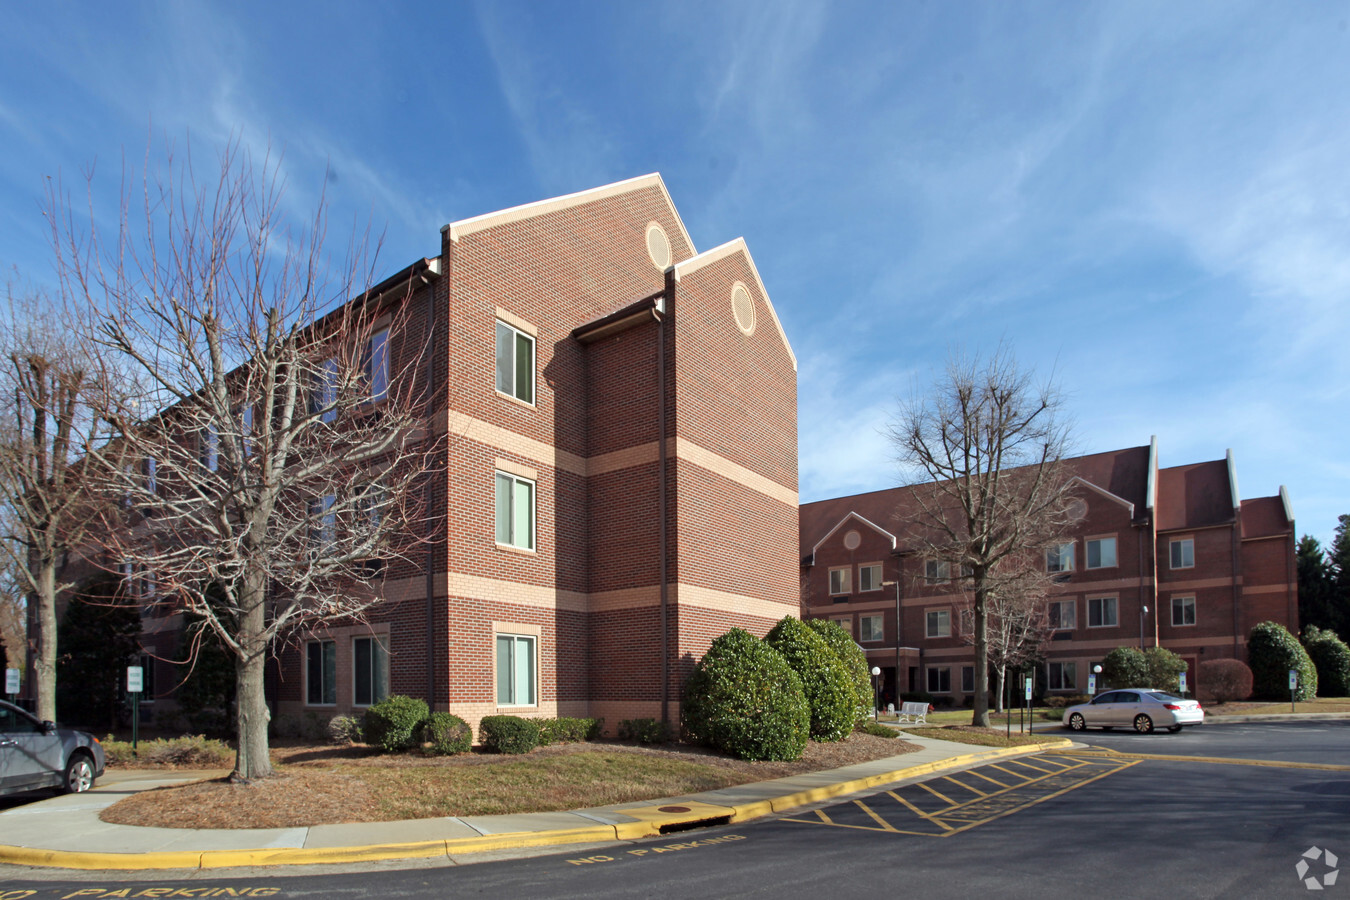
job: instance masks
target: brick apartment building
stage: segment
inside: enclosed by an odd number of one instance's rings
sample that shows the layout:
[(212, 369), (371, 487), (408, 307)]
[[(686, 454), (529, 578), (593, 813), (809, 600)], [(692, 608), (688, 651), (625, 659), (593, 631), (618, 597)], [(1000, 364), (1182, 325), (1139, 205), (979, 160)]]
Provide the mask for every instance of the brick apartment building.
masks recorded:
[[(1156, 439), (1149, 445), (1066, 460), (1082, 515), (1070, 541), (1045, 551), (1046, 570), (1056, 575), (1048, 612), (1052, 631), (1036, 678), (1048, 693), (1084, 693), (1091, 668), (1116, 646), (1164, 646), (1187, 660), (1191, 690), (1196, 690), (1197, 664), (1211, 658), (1246, 658), (1246, 636), (1254, 624), (1271, 619), (1298, 633), (1294, 518), (1284, 488), (1275, 496), (1241, 500), (1232, 458), (1160, 469)], [(902, 523), (914, 514), (913, 488), (903, 487), (801, 505), (802, 617), (836, 619), (865, 648), (870, 665), (882, 668), (885, 694), (895, 698), (897, 669), (900, 692), (925, 691), (958, 704), (974, 691), (973, 647), (960, 635), (964, 594), (950, 579), (946, 564), (904, 546)]]
[[(499, 713), (604, 717), (611, 732), (622, 718), (677, 719), (682, 680), (715, 637), (735, 625), (762, 635), (783, 615), (798, 613), (796, 361), (748, 250), (741, 238), (698, 254), (658, 174), (451, 223), (442, 229), (439, 256), (414, 263), (373, 290), (406, 297), (408, 327), (388, 337), (389, 371), (400, 372), (414, 355), (413, 376), (437, 393), (430, 430), (445, 437), (445, 473), (434, 488), (432, 546), (424, 566), (393, 565), (369, 586), (383, 595), (367, 619), (295, 635), (269, 672), (268, 693), (275, 716), (350, 713), (393, 693), (420, 697), (471, 722)], [(177, 615), (147, 619), (144, 641), (155, 657), (163, 712), (170, 711)]]

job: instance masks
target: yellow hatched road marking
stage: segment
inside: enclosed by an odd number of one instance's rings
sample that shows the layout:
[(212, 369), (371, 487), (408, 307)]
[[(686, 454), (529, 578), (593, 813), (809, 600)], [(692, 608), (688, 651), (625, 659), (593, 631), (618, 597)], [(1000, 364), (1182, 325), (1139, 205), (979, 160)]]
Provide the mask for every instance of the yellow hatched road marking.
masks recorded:
[(885, 831), (895, 832), (897, 829), (878, 815), (865, 804), (858, 800), (852, 801), (880, 826)]
[(941, 793), (924, 782), (919, 782), (917, 786), (926, 790), (943, 801), (951, 806), (959, 805), (955, 801)]
[(909, 809), (918, 816), (923, 819), (932, 821), (949, 832), (952, 828), (939, 820), (931, 819), (930, 815), (917, 807), (906, 799), (893, 791), (885, 791), (888, 795)]
[(1012, 764), (1016, 764), (1028, 768), (1046, 775), (1053, 774), (1057, 771), (1063, 771), (1061, 770), (1053, 770), (1045, 769), (1032, 765), (1021, 760), (1014, 760), (1009, 762)]
[(951, 776), (946, 776), (946, 780), (953, 782), (953, 783), (982, 797), (988, 797), (987, 793), (972, 786)]
[(1055, 798), (1081, 787), (1138, 764), (1138, 761), (1131, 761), (1082, 781), (1067, 786), (1061, 789), (1018, 805), (980, 820), (967, 823), (936, 836), (947, 837), (970, 829)]
[(1007, 788), (1008, 786), (988, 776), (983, 774), (977, 770), (972, 769), (965, 773), (981, 778), (994, 784), (1001, 788)]

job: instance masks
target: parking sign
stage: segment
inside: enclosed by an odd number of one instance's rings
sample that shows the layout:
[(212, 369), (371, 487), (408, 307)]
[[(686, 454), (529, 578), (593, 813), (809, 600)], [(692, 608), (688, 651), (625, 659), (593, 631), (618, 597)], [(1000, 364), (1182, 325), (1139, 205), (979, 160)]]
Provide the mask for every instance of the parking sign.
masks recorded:
[(1179, 676), (1179, 686), (1180, 692), (1185, 693), (1187, 690), (1187, 672), (1182, 672)]
[(127, 689), (128, 693), (141, 693), (143, 689), (143, 670), (141, 666), (127, 666)]
[(20, 690), (20, 671), (16, 668), (7, 668), (6, 671), (5, 691), (7, 694), (14, 695), (18, 694)]
[(1292, 691), (1297, 688), (1298, 678), (1298, 672), (1294, 669), (1288, 670), (1289, 682), (1289, 689)]

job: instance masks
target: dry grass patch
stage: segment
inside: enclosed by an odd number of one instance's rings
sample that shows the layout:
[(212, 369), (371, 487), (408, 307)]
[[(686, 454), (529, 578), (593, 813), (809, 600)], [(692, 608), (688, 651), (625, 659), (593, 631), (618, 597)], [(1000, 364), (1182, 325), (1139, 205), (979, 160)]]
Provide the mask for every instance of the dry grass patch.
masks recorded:
[(925, 727), (906, 729), (907, 732), (918, 736), (982, 746), (1001, 747), (1028, 746), (1063, 741), (1063, 737), (1031, 734), (1008, 734), (1002, 730), (992, 728), (988, 729), (967, 725), (953, 725), (944, 727)]
[(265, 828), (455, 816), (555, 811), (671, 797), (832, 768), (912, 752), (918, 748), (903, 741), (856, 733), (838, 744), (809, 744), (802, 760), (793, 763), (740, 761), (684, 744), (650, 747), (605, 743), (553, 745), (522, 756), (504, 756), (475, 753), (457, 757), (429, 758), (414, 754), (379, 755), (360, 748), (279, 748), (273, 753), (280, 774), (245, 786), (214, 780), (136, 793), (103, 811), (101, 819), (120, 824), (194, 828)]
[[(1220, 717), (1230, 715), (1240, 715), (1289, 714), (1291, 710), (1289, 701), (1278, 702), (1252, 701), (1218, 704), (1211, 701), (1201, 701), (1207, 716)], [(1350, 713), (1350, 698), (1319, 698), (1308, 701), (1300, 701), (1295, 704), (1295, 713)]]

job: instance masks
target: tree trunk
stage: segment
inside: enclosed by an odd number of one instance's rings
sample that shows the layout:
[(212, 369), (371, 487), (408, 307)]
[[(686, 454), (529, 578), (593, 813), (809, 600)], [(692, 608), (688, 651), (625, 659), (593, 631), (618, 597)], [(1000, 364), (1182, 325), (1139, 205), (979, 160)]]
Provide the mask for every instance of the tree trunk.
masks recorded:
[(57, 626), (55, 604), (55, 561), (37, 560), (36, 591), (33, 600), (37, 605), (37, 633), (35, 637), (34, 670), (33, 676), (36, 688), (36, 714), (42, 721), (55, 721), (57, 634)]
[(988, 662), (989, 652), (987, 610), (987, 593), (984, 586), (984, 572), (977, 570), (975, 574), (976, 581), (974, 611), (975, 643), (975, 690), (972, 721), (973, 726), (986, 728), (991, 727), (989, 715), (988, 680)]
[(232, 782), (241, 783), (272, 775), (268, 738), (269, 711), (266, 702), (264, 687), (265, 665), (267, 646), (264, 633), (266, 627), (264, 579), (245, 576), (243, 580), (243, 610), (236, 639), (239, 645), (236, 661), (236, 701), (237, 747), (236, 766), (230, 777)]
[(1005, 668), (1000, 666), (996, 668), (995, 673), (996, 691), (995, 696), (996, 712), (1000, 713), (1004, 713), (1004, 697), (1006, 674)]

